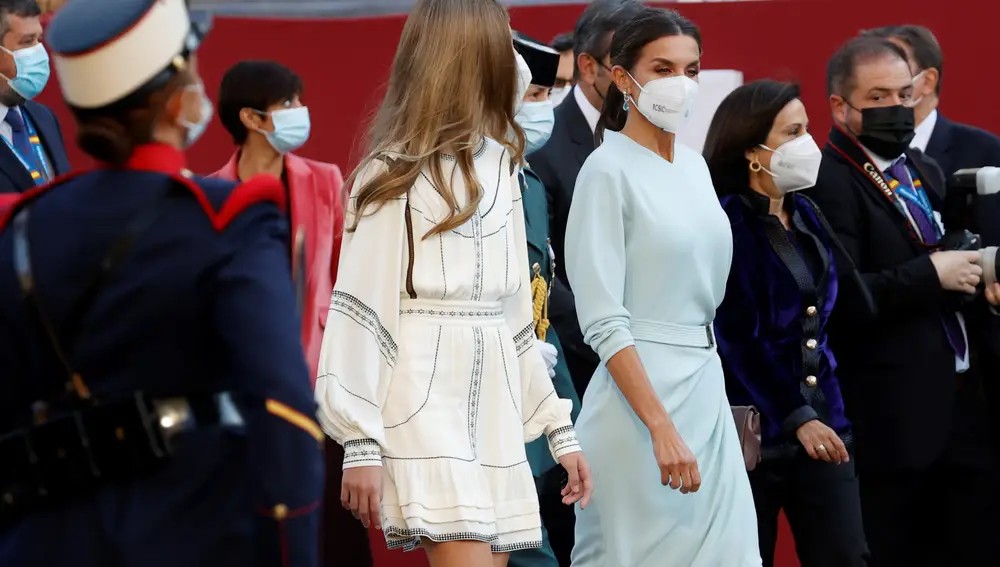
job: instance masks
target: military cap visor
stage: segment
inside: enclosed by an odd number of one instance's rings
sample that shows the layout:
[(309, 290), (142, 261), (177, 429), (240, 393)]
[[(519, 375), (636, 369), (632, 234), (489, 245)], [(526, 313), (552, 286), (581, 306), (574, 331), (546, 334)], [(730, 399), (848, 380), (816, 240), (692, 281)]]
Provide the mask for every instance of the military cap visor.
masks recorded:
[(100, 108), (118, 101), (143, 88), (158, 86), (186, 67), (188, 58), (197, 48), (210, 27), (210, 17), (204, 13), (189, 13), (186, 0), (73, 0), (57, 12), (46, 33), (46, 40), (65, 100), (69, 105), (80, 108)]
[(514, 47), (526, 62), (532, 74), (532, 84), (551, 88), (555, 83), (559, 64), (560, 54), (550, 47), (540, 43), (518, 32), (514, 32)]

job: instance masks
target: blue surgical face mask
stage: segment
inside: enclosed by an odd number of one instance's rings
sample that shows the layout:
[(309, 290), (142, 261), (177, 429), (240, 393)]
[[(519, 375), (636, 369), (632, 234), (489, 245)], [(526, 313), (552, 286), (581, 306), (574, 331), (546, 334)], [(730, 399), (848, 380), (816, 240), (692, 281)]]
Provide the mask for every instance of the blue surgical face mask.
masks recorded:
[(552, 133), (555, 121), (552, 101), (547, 101), (524, 102), (514, 117), (517, 122), (525, 132), (527, 140), (526, 153), (531, 153), (541, 148), (548, 140)]
[(185, 118), (180, 119), (180, 124), (187, 129), (186, 136), (186, 147), (190, 147), (200, 138), (207, 128), (213, 115), (214, 109), (213, 105), (206, 95), (203, 82), (199, 82), (198, 84), (187, 87), (187, 90), (196, 92), (200, 97), (200, 118), (196, 121), (191, 121)]
[(31, 47), (12, 51), (1, 48), (11, 54), (15, 62), (16, 70), (16, 77), (6, 79), (12, 90), (27, 100), (34, 99), (46, 86), (50, 76), (49, 56), (43, 44), (39, 43)]
[(260, 131), (279, 154), (286, 154), (294, 151), (303, 146), (308, 140), (311, 129), (311, 122), (308, 107), (302, 106), (272, 111), (270, 115), (274, 128), (274, 132)]

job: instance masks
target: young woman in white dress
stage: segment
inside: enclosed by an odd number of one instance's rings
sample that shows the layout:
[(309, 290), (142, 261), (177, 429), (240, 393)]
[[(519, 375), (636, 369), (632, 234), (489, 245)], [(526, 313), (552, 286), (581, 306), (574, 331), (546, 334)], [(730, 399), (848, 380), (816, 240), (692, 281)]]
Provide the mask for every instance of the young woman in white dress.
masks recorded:
[(433, 567), (490, 567), (506, 565), (508, 552), (541, 546), (539, 506), (524, 444), (545, 433), (554, 456), (569, 472), (563, 502), (587, 504), (591, 478), (570, 420), (571, 401), (558, 399), (535, 341), (524, 222), (516, 170), (522, 163), (525, 136), (514, 120), (516, 106), (530, 85), (530, 71), (516, 58), (506, 10), (495, 0), (420, 0), (406, 22), (391, 73), (387, 94), (370, 133), (370, 151), (353, 175), (339, 270), (326, 326), (316, 389), (320, 421), (327, 433), (345, 447), (342, 501), (365, 525), (383, 529), (389, 548), (423, 546)]
[(596, 494), (590, 507), (577, 512), (573, 567), (760, 567), (754, 504), (711, 325), (726, 288), (733, 248), (729, 222), (717, 199), (707, 165), (700, 154), (676, 142), (675, 135), (689, 113), (697, 93), (701, 46), (697, 27), (673, 11), (651, 7), (615, 32), (611, 49), (613, 84), (605, 99), (601, 122), (608, 129), (601, 144), (586, 161), (577, 180), (567, 228), (565, 261), (585, 339), (604, 361), (588, 385), (576, 429), (592, 461)]

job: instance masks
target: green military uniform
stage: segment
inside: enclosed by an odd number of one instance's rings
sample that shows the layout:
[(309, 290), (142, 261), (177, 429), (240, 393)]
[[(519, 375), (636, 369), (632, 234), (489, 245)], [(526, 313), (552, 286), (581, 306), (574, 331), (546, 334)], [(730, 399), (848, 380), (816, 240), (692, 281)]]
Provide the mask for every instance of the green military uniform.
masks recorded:
[[(536, 174), (526, 167), (519, 177), (521, 186), (528, 250), (529, 266), (533, 278), (540, 276), (546, 284), (541, 292), (546, 294), (544, 299), (547, 303), (547, 290), (553, 281), (554, 264), (549, 241), (549, 222), (547, 198), (544, 186)], [(546, 316), (547, 309), (542, 309), (540, 325), (536, 320), (536, 336), (543, 333), (545, 341), (556, 348), (558, 355), (553, 382), (557, 395), (562, 398), (571, 400), (573, 404), (572, 417), (574, 422), (580, 410), (580, 402), (563, 357), (562, 348), (554, 330), (548, 327)], [(527, 457), (540, 492), (544, 490), (559, 490), (550, 483), (542, 483), (543, 475), (557, 465), (550, 453), (546, 438), (544, 436), (526, 445)], [(543, 544), (541, 548), (512, 553), (509, 562), (510, 567), (558, 567), (556, 559), (549, 544), (547, 533), (543, 525)], [(535, 294), (540, 292), (539, 286), (533, 284), (532, 289)]]

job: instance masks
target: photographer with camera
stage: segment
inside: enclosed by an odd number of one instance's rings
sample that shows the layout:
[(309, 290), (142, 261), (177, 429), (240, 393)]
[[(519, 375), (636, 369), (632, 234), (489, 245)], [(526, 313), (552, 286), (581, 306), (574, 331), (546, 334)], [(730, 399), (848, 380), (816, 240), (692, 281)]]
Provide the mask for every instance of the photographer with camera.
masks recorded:
[[(909, 147), (914, 135), (914, 81), (904, 50), (887, 40), (870, 36), (851, 39), (831, 58), (828, 68), (828, 88), (834, 121), (815, 188), (806, 191), (818, 204), (860, 272), (874, 303), (874, 312), (862, 298), (858, 285), (842, 277), (841, 294), (830, 324), (830, 342), (838, 360), (838, 373), (848, 416), (854, 427), (864, 526), (871, 553), (870, 566), (992, 565), (991, 535), (998, 520), (991, 517), (996, 500), (990, 433), (980, 385), (977, 340), (969, 332), (980, 318), (991, 317), (983, 299), (974, 299), (983, 274), (978, 250), (945, 249), (967, 247), (971, 242), (947, 241), (939, 213), (944, 207), (944, 177), (934, 161)], [(997, 302), (999, 288), (991, 287), (985, 299)]]

